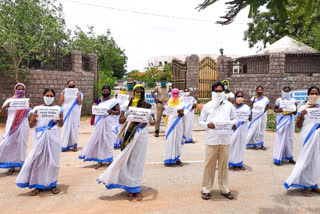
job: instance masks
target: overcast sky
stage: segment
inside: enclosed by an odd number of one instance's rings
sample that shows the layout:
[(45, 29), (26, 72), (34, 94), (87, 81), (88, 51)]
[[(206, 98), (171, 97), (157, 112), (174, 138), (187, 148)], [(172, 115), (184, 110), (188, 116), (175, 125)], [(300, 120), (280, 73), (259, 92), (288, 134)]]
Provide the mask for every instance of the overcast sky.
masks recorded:
[[(84, 29), (90, 25), (94, 25), (96, 34), (105, 34), (109, 28), (113, 36), (117, 43), (125, 52), (128, 57), (127, 71), (135, 69), (142, 71), (147, 64), (147, 60), (151, 57), (191, 54), (218, 54), (221, 47), (223, 47), (225, 54), (248, 55), (256, 53), (256, 49), (249, 49), (247, 41), (243, 41), (243, 33), (247, 27), (248, 17), (248, 9), (241, 12), (233, 23), (227, 26), (223, 26), (215, 24), (219, 17), (224, 14), (226, 8), (223, 0), (203, 11), (199, 12), (194, 8), (203, 0), (59, 0), (63, 5), (66, 22), (69, 29), (74, 29), (76, 25)], [(212, 22), (204, 21), (196, 21), (146, 15), (130, 12), (125, 12), (113, 9), (107, 9), (111, 7), (121, 9), (170, 16), (184, 17), (205, 20), (212, 20)]]

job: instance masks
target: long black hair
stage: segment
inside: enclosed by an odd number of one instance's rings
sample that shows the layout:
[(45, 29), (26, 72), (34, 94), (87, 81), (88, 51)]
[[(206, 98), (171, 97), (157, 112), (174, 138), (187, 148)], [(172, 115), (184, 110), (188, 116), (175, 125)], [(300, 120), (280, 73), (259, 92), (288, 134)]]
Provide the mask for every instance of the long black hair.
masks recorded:
[(311, 92), (311, 90), (316, 89), (320, 95), (320, 91), (319, 87), (315, 86), (312, 86), (308, 88), (308, 96)]
[(108, 89), (110, 92), (111, 94), (111, 87), (109, 85), (106, 85), (102, 86), (101, 92), (102, 91), (105, 89)]
[(237, 91), (235, 95), (235, 99), (239, 93), (243, 93), (242, 94), (244, 97), (244, 93), (241, 91)]
[(55, 92), (53, 88), (46, 88), (45, 90), (44, 88), (43, 95), (43, 96), (48, 92), (52, 92), (54, 95), (55, 97)]

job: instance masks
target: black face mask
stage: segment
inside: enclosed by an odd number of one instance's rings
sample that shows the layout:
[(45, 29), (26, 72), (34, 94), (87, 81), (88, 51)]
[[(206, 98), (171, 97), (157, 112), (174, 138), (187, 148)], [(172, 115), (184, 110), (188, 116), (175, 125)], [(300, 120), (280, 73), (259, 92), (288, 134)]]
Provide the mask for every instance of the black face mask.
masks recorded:
[(68, 88), (75, 88), (75, 85), (71, 85), (73, 86), (68, 86)]
[(104, 98), (108, 98), (110, 95), (110, 93), (102, 93), (102, 95)]
[(263, 93), (264, 92), (257, 92), (257, 93), (260, 97)]

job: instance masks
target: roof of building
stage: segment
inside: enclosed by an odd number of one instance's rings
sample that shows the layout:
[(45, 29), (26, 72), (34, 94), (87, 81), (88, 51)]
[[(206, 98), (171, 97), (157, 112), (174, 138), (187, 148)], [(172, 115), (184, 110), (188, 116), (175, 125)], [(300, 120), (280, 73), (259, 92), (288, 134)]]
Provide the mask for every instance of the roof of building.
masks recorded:
[(318, 53), (318, 51), (312, 48), (287, 36), (284, 36), (284, 37), (280, 39), (268, 47), (258, 52), (257, 51), (257, 55), (265, 55), (273, 53), (282, 53), (286, 54), (290, 53), (294, 54)]

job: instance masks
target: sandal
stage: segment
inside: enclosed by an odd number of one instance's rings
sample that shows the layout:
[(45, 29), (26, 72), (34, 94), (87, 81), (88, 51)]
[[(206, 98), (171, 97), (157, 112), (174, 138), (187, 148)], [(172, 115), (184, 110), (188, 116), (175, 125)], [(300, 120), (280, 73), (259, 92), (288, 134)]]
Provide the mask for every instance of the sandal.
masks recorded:
[(231, 192), (229, 192), (225, 194), (223, 193), (221, 193), (223, 196), (230, 200), (233, 200), (234, 198), (234, 197)]
[(30, 196), (35, 196), (39, 194), (40, 193), (40, 189), (34, 189), (34, 190), (30, 192)]
[(72, 151), (77, 152), (78, 150), (78, 148), (77, 147), (73, 147)]
[(129, 201), (132, 201), (134, 198), (134, 194), (132, 193), (128, 193), (127, 197)]
[(294, 165), (296, 164), (296, 161), (292, 159), (293, 160), (289, 160), (289, 164), (290, 163)]
[(240, 169), (238, 170), (245, 171), (246, 170), (245, 167), (241, 166), (237, 167)]
[(174, 165), (171, 163), (165, 163), (164, 166), (166, 167), (170, 167)]
[(15, 167), (11, 167), (6, 173), (6, 175), (12, 175), (15, 171)]
[(210, 193), (202, 193), (202, 199), (205, 200), (209, 200), (211, 196)]
[(51, 192), (54, 194), (56, 194), (60, 193), (60, 190), (55, 187), (53, 187), (52, 189), (51, 187)]
[(303, 189), (302, 193), (303, 195), (303, 196), (307, 197), (311, 197), (311, 190), (309, 189)]
[(256, 146), (254, 146), (253, 149), (258, 150), (258, 147)]
[(266, 147), (262, 145), (261, 148), (261, 150), (267, 150), (267, 148)]
[(134, 195), (136, 200), (139, 201), (140, 201), (144, 198), (143, 197), (141, 193), (135, 193)]
[(310, 190), (315, 193), (320, 194), (320, 189), (319, 188), (315, 188), (315, 189)]
[(176, 165), (181, 166), (183, 166), (183, 164), (179, 159), (177, 162), (176, 160)]
[(95, 165), (94, 169), (98, 169), (104, 165), (100, 162), (98, 162), (96, 166)]

